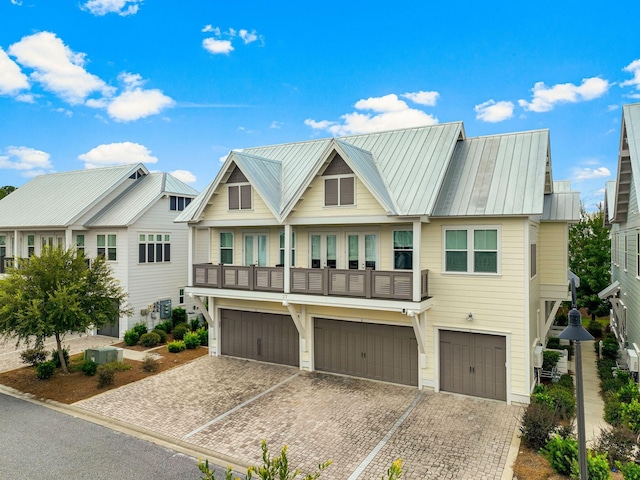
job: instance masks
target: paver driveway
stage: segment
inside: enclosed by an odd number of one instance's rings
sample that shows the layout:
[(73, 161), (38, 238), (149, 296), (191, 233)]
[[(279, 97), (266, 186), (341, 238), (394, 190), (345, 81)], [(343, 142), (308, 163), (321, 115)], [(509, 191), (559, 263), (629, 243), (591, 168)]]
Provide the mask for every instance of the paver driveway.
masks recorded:
[(189, 364), (80, 402), (76, 406), (227, 455), (244, 464), (260, 464), (260, 439), (266, 439), (274, 454), (283, 445), (288, 445), (291, 465), (311, 471), (317, 464), (330, 459), (333, 463), (323, 476), (330, 479), (380, 478), (394, 459), (403, 458), (405, 479), (500, 479), (504, 468), (508, 451), (522, 408), (503, 403), (460, 396), (419, 391), (413, 388), (346, 377), (299, 371), (294, 368), (221, 357), (203, 357)]

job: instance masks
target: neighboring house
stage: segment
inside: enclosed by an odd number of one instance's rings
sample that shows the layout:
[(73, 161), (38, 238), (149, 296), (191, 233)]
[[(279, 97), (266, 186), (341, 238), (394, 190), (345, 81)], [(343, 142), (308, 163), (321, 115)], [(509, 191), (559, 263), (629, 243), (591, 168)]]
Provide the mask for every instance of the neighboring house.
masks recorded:
[(533, 348), (543, 342), (560, 302), (568, 299), (568, 223), (579, 220), (579, 194), (569, 191), (568, 182), (552, 182), (548, 132), (544, 130), (467, 139), (462, 122), (440, 125), (232, 151), (210, 186), (175, 221), (190, 224), (189, 262), (193, 264), (187, 290), (210, 323), (210, 353), (293, 365), (305, 370), (331, 372), (527, 404), (534, 382)]
[(186, 226), (173, 223), (175, 218), (197, 194), (196, 190), (166, 173), (150, 173), (144, 165), (136, 164), (43, 175), (36, 177), (0, 201), (0, 275), (5, 273), (6, 266), (13, 264), (14, 259), (39, 254), (45, 245), (54, 246), (75, 247), (90, 259), (104, 254), (116, 277), (128, 293), (128, 301), (134, 312), (133, 316), (120, 318), (112, 327), (105, 327), (98, 333), (122, 337), (125, 331), (142, 319), (150, 325), (158, 323), (171, 309), (184, 303), (183, 289), (187, 281), (187, 259), (186, 244), (189, 232)]
[(628, 349), (629, 355), (635, 359), (634, 365), (629, 365), (637, 372), (637, 358), (640, 353), (640, 218), (638, 196), (640, 185), (640, 104), (631, 104), (623, 107), (618, 163), (617, 181), (606, 181), (605, 204), (605, 220), (611, 227), (611, 285), (598, 294), (603, 298), (609, 299), (611, 304), (611, 326), (622, 348)]

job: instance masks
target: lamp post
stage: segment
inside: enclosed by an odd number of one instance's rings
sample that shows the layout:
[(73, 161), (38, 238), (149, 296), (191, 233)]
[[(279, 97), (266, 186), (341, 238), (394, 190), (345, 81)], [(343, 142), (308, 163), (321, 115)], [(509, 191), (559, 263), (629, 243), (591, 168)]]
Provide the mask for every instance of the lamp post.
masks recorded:
[(569, 324), (559, 335), (559, 339), (565, 339), (574, 341), (575, 348), (576, 380), (577, 418), (578, 442), (578, 457), (580, 480), (587, 480), (587, 462), (586, 449), (585, 428), (584, 405), (582, 367), (581, 348), (581, 341), (592, 340), (595, 338), (582, 326), (580, 311), (577, 310), (575, 302), (575, 287), (572, 280), (572, 289), (573, 303), (572, 308), (569, 313)]

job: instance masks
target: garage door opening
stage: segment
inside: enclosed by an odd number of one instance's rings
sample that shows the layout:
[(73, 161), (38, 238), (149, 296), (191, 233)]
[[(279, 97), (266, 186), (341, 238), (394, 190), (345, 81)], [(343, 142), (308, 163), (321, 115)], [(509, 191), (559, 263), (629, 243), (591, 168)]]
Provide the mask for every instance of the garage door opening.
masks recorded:
[(334, 320), (316, 318), (314, 331), (315, 339), (315, 370), (355, 376), (395, 383), (418, 386), (418, 351), (416, 338), (412, 327), (406, 327)]
[(506, 337), (502, 336), (464, 332), (448, 331), (440, 331), (440, 390), (469, 395), (506, 401)]
[(221, 354), (231, 356), (273, 363), (295, 366), (299, 366), (299, 334), (291, 317), (287, 315), (282, 315), (231, 310), (221, 310)]

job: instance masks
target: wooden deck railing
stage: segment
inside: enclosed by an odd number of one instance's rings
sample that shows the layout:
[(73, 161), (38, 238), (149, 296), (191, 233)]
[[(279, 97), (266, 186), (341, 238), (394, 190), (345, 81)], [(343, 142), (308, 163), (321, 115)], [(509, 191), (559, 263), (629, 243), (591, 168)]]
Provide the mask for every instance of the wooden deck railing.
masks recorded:
[[(292, 268), (290, 272), (290, 293), (332, 296), (341, 296), (412, 301), (413, 297), (413, 273), (409, 271), (344, 270), (326, 268), (322, 269)], [(269, 267), (199, 264), (194, 264), (193, 269), (193, 285), (199, 287), (278, 292), (284, 293), (284, 267)], [(421, 299), (428, 298), (428, 269), (421, 271)]]

